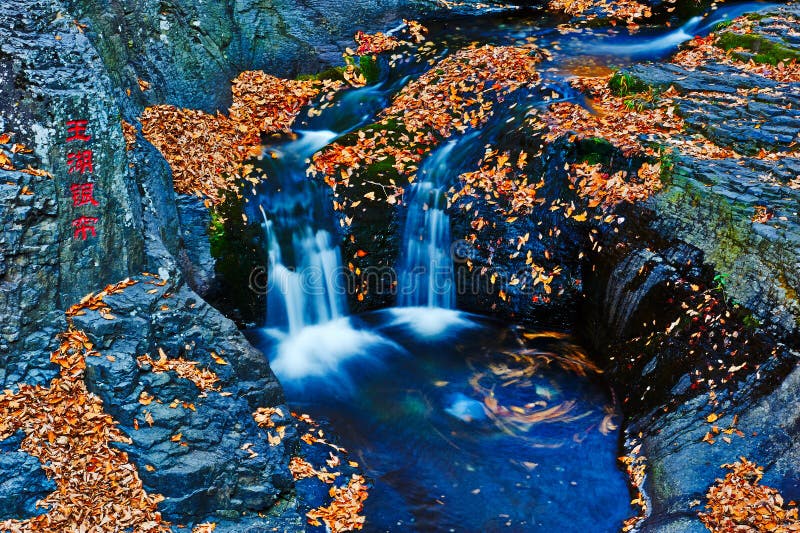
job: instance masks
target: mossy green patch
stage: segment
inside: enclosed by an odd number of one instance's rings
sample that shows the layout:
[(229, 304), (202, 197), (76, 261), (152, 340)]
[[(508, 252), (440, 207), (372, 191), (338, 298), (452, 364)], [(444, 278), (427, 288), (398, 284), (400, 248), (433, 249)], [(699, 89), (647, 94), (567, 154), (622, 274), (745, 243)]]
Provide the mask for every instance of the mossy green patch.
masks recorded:
[(728, 19), (720, 21), (713, 26), (713, 32), (718, 32), (726, 28), (731, 26), (733, 24), (733, 20), (731, 19)]
[(781, 62), (785, 62), (793, 60), (800, 60), (800, 51), (781, 43), (756, 34), (741, 34), (730, 32), (723, 32), (718, 38), (715, 45), (725, 50), (733, 50), (741, 48), (750, 52), (746, 54), (740, 53), (733, 53), (734, 57), (741, 60), (752, 60), (757, 63), (776, 65)]
[(302, 74), (296, 77), (297, 80), (311, 80), (322, 81), (326, 80), (341, 81), (345, 81), (344, 76), (345, 67), (332, 67), (318, 73), (312, 74)]
[(631, 94), (647, 92), (651, 90), (651, 86), (650, 86), (642, 80), (631, 74), (618, 71), (613, 75), (609, 81), (609, 86), (613, 94), (617, 96), (626, 96)]
[(585, 139), (579, 142), (577, 146), (577, 157), (580, 162), (584, 162), (593, 165), (598, 164), (609, 165), (612, 155), (618, 151), (609, 141), (599, 137), (592, 137), (594, 138)]
[(209, 234), (211, 253), (216, 260), (216, 271), (222, 285), (220, 293), (223, 306), (230, 307), (230, 311), (243, 320), (249, 322), (258, 320), (263, 311), (263, 306), (258, 294), (250, 289), (250, 276), (254, 269), (267, 265), (262, 230), (258, 224), (247, 225), (243, 217), (243, 200), (235, 192), (227, 191), (223, 202), (211, 209), (211, 220), (209, 226)]
[(346, 146), (350, 146), (355, 145), (358, 141), (360, 134), (368, 135), (375, 133), (379, 133), (386, 138), (389, 144), (393, 146), (398, 146), (401, 142), (400, 137), (409, 134), (402, 123), (395, 119), (384, 119), (384, 120), (367, 125), (358, 130), (348, 134), (340, 138), (336, 143)]

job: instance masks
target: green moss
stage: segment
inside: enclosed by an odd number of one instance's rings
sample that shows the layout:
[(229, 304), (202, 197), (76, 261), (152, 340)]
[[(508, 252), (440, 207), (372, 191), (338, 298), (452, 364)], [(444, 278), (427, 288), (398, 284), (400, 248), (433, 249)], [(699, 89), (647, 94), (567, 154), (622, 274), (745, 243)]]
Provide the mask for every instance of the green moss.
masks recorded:
[(379, 63), (371, 55), (364, 55), (359, 57), (359, 68), (362, 74), (365, 78), (368, 84), (378, 83), (381, 73)]
[(762, 20), (768, 16), (760, 13), (749, 13), (744, 16), (749, 20), (758, 21)]
[(302, 74), (297, 76), (296, 80), (311, 80), (322, 81), (327, 80), (340, 81), (344, 81), (344, 75), (345, 67), (333, 67), (314, 74)]
[(672, 177), (675, 167), (674, 155), (672, 151), (668, 149), (662, 148), (659, 153), (660, 171), (660, 176), (661, 182), (668, 185), (668, 184), (672, 183)]
[(734, 57), (741, 60), (747, 60), (751, 59), (757, 63), (776, 65), (780, 62), (784, 62), (792, 60), (800, 60), (800, 51), (789, 47), (785, 45), (756, 34), (740, 34), (729, 32), (725, 32), (720, 35), (716, 41), (715, 45), (725, 50), (730, 50), (740, 48), (750, 51), (753, 55), (747, 54), (735, 53)]
[(211, 220), (209, 226), (209, 236), (212, 256), (219, 257), (221, 254), (225, 244), (225, 223), (217, 209), (211, 209)]
[(400, 143), (400, 137), (409, 133), (403, 125), (395, 119), (383, 119), (385, 120), (370, 124), (356, 131), (342, 137), (336, 142), (345, 146), (351, 146), (356, 144), (359, 138), (359, 133), (368, 134), (376, 132), (381, 132), (388, 140), (390, 145), (398, 146)]
[(594, 137), (589, 139), (585, 139), (579, 142), (577, 146), (578, 161), (593, 164), (598, 164), (609, 165), (612, 156), (617, 150), (611, 143), (604, 139), (599, 137)]
[(647, 92), (651, 90), (651, 86), (650, 86), (640, 79), (630, 74), (621, 72), (616, 72), (609, 81), (609, 86), (613, 94), (620, 96), (626, 96), (631, 94)]
[(732, 25), (734, 20), (730, 19), (726, 19), (717, 23), (713, 26), (713, 32), (718, 32)]
[(209, 230), (211, 253), (216, 260), (216, 271), (221, 283), (220, 302), (216, 302), (229, 316), (249, 322), (257, 321), (263, 313), (263, 303), (259, 295), (250, 289), (250, 276), (254, 269), (266, 266), (266, 259), (262, 230), (258, 224), (248, 225), (243, 217), (243, 200), (231, 191), (226, 191), (224, 201), (212, 209)]

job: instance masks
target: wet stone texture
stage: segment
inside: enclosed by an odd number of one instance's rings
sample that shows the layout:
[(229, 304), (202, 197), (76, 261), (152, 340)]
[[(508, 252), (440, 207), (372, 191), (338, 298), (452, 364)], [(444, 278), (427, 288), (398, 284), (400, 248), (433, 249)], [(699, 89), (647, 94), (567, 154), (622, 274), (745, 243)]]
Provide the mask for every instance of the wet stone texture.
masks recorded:
[[(75, 326), (88, 334), (102, 354), (114, 355), (87, 359), (87, 387), (102, 399), (107, 411), (117, 420), (134, 443), (122, 446), (138, 466), (146, 490), (167, 496), (159, 508), (167, 520), (200, 520), (214, 513), (266, 512), (294, 485), (288, 470), (288, 457), (296, 443), (296, 433), (289, 429), (281, 445), (270, 446), (263, 430), (257, 427), (251, 415), (258, 407), (280, 405), (283, 401), (283, 392), (260, 352), (250, 346), (230, 321), (222, 317), (180, 282), (167, 283), (163, 286), (143, 281), (106, 300), (116, 318), (108, 321), (92, 310), (74, 319)], [(182, 357), (219, 376), (219, 391), (199, 389), (194, 383), (171, 372), (156, 373), (146, 364), (137, 363), (137, 357), (148, 353), (156, 361), (161, 349), (171, 359)], [(152, 425), (145, 419), (148, 412), (152, 418)], [(250, 455), (248, 448), (259, 455)]]
[[(647, 476), (643, 488), (650, 501), (650, 514), (640, 529), (661, 532), (706, 532), (696, 513), (702, 509), (708, 487), (725, 474), (720, 464), (734, 462), (742, 455), (766, 467), (763, 483), (779, 489), (787, 501), (800, 498), (797, 397), (800, 391), (797, 343), (800, 320), (800, 222), (798, 218), (800, 162), (795, 145), (800, 139), (800, 84), (780, 83), (720, 63), (690, 69), (671, 64), (640, 64), (626, 71), (661, 91), (673, 86), (679, 93), (676, 111), (687, 120), (686, 138), (702, 135), (719, 146), (735, 150), (741, 157), (715, 160), (701, 159), (675, 152), (674, 167), (662, 191), (643, 204), (630, 209), (622, 236), (606, 240), (609, 248), (595, 259), (595, 273), (588, 277), (585, 334), (601, 350), (610, 351), (609, 376), (627, 396), (629, 450), (641, 443), (640, 455), (647, 457)], [(741, 345), (736, 360), (720, 350), (721, 338), (658, 346), (640, 341), (651, 332), (665, 329), (680, 315), (681, 293), (674, 287), (693, 285), (725, 295), (727, 311), (736, 303), (752, 314), (748, 317), (732, 315), (726, 327), (741, 319), (748, 325), (738, 331), (749, 340)], [(742, 372), (709, 372), (713, 368), (733, 368), (744, 359), (750, 362)], [(708, 368), (696, 367), (697, 355), (709, 353)], [(713, 433), (714, 425), (721, 431), (735, 426), (741, 434)], [(783, 153), (776, 158), (763, 158), (764, 152)], [(797, 6), (783, 9), (797, 17)], [(734, 99), (745, 94), (743, 103)]]

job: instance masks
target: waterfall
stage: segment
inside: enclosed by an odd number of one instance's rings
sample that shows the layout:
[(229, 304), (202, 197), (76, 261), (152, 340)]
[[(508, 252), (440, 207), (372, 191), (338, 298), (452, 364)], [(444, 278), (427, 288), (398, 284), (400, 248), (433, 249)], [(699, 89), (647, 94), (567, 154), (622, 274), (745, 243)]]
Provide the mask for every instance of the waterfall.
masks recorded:
[(291, 269), (284, 262), (280, 244), (277, 237), (274, 222), (265, 215), (265, 222), (269, 260), (268, 265), (268, 274), (270, 278), (267, 294), (267, 325), (276, 327), (287, 326), (290, 332), (296, 332), (309, 325), (323, 323), (346, 315), (346, 305), (344, 287), (337, 286), (337, 278), (342, 272), (341, 254), (338, 246), (333, 246), (330, 232), (320, 229), (315, 231), (308, 225), (298, 228), (292, 232), (291, 239), (293, 256), (299, 260)]
[(266, 325), (294, 333), (310, 325), (325, 323), (347, 315), (346, 286), (342, 284), (343, 274), (340, 248), (334, 244), (332, 223), (326, 214), (327, 197), (304, 174), (306, 158), (327, 144), (336, 134), (329, 131), (300, 132), (299, 137), (280, 148), (272, 149), (264, 158), (270, 189), (258, 195), (259, 209), (264, 221), (268, 260), (267, 311)]
[(455, 141), (450, 141), (434, 153), (420, 168), (420, 181), (412, 186), (406, 223), (403, 237), (398, 277), (398, 306), (437, 307), (451, 309), (455, 307), (455, 286), (453, 261), (451, 255), (451, 242), (450, 221), (446, 211), (447, 205), (446, 190), (449, 171), (448, 158), (455, 146)]

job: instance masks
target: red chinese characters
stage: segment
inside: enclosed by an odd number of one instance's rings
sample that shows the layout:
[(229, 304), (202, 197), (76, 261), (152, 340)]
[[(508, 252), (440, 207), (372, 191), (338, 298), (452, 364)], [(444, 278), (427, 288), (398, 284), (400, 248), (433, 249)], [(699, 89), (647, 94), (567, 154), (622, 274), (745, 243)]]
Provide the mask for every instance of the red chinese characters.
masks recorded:
[(88, 125), (88, 120), (70, 120), (66, 122), (67, 130), (67, 142), (78, 141), (87, 142), (91, 140), (91, 136), (87, 135), (86, 132)]
[(85, 151), (73, 152), (67, 154), (68, 173), (78, 173), (80, 174), (93, 173), (93, 152), (90, 150), (83, 150)]
[[(93, 150), (72, 150), (67, 153), (66, 161), (68, 174), (75, 174), (82, 175), (94, 173)], [(90, 206), (98, 206), (99, 202), (94, 197), (94, 183), (89, 181), (84, 183), (72, 183), (69, 188), (72, 200), (73, 209)], [(73, 239), (86, 241), (90, 237), (96, 237), (98, 218), (89, 216), (79, 216), (73, 220), (72, 225), (74, 229)], [(93, 138), (87, 132), (89, 120), (67, 120), (66, 125), (66, 142), (71, 143), (88, 143)]]
[(91, 236), (96, 237), (96, 231), (95, 226), (99, 218), (82, 216), (74, 220), (72, 224), (75, 229), (74, 232), (74, 238), (77, 239), (87, 240), (89, 233), (91, 233)]
[(92, 205), (96, 206), (100, 204), (93, 197), (94, 183), (86, 183), (82, 184), (71, 184), (70, 191), (72, 195), (73, 207), (80, 207), (86, 205)]

